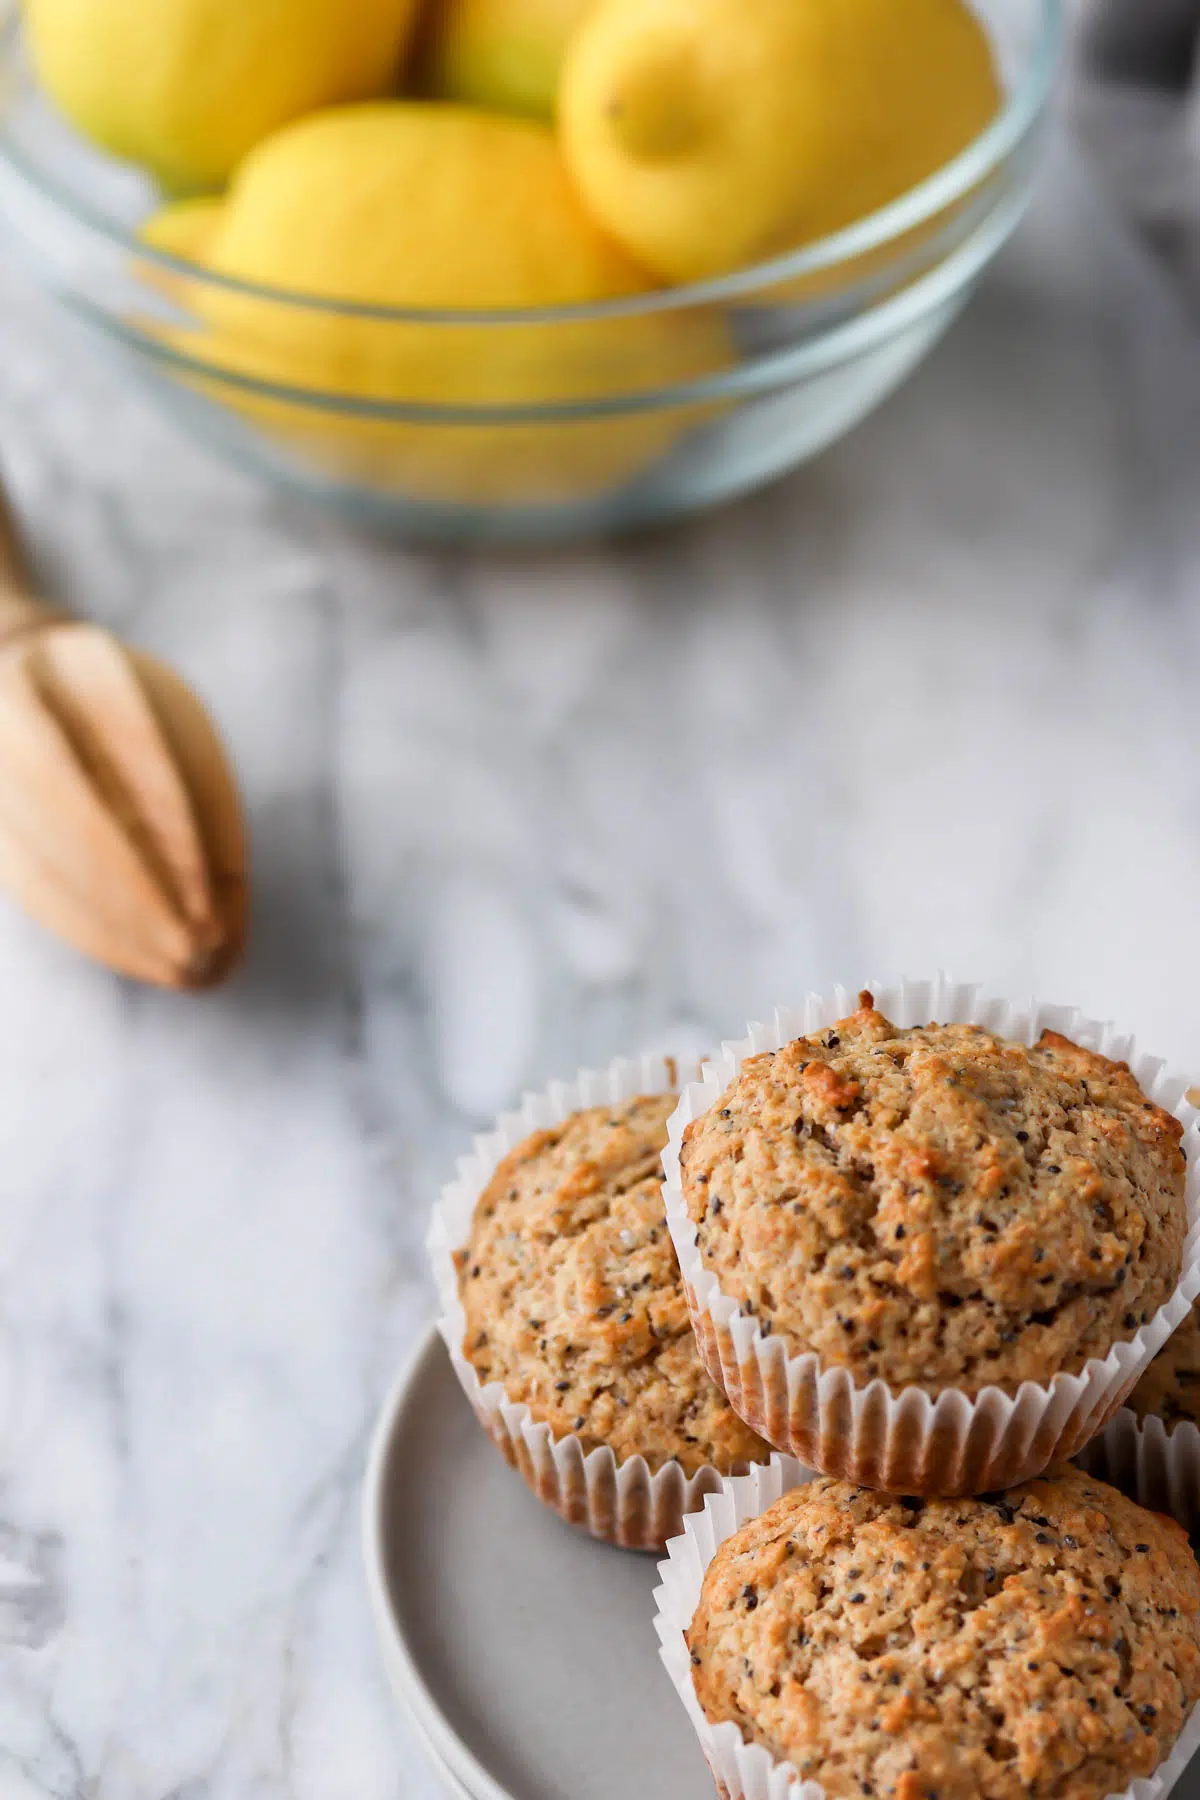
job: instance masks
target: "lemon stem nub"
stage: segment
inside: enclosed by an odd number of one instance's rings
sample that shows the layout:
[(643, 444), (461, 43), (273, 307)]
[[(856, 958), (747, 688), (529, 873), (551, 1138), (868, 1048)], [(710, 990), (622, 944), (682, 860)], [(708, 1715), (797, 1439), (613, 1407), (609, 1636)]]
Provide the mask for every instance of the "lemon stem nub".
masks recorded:
[(667, 160), (687, 154), (712, 128), (711, 108), (694, 60), (676, 46), (656, 46), (623, 71), (620, 85), (615, 88), (605, 110), (614, 135), (624, 151), (635, 159), (647, 161)]

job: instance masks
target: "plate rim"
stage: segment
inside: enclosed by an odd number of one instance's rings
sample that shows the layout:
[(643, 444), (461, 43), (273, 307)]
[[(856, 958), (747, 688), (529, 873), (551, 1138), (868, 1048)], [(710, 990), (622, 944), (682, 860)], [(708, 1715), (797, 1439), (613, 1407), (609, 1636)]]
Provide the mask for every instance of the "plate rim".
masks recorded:
[(435, 1355), (447, 1353), (436, 1324), (427, 1325), (402, 1367), (385, 1399), (372, 1434), (363, 1487), (361, 1515), (361, 1547), (368, 1598), (384, 1666), (393, 1691), (416, 1727), (441, 1777), (449, 1776), (468, 1800), (521, 1800), (495, 1780), (456, 1733), (430, 1689), (411, 1650), (390, 1600), (385, 1553), (384, 1508), (386, 1497), (386, 1475), (392, 1446), (427, 1368)]

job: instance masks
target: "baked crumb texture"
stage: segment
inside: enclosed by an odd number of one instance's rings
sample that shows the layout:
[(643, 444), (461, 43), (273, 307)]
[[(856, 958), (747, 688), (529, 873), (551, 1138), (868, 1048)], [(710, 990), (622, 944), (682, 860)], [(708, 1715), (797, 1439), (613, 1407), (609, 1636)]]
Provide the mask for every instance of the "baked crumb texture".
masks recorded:
[(524, 1403), (557, 1439), (574, 1434), (586, 1453), (607, 1445), (619, 1462), (641, 1455), (652, 1473), (675, 1461), (688, 1478), (710, 1466), (723, 1473), (738, 1472), (770, 1456), (769, 1447), (744, 1424), (706, 1373), (697, 1350), (663, 1208), (661, 1154), (677, 1096), (667, 1093), (575, 1113), (559, 1126), (532, 1134), (501, 1162), (478, 1201), (468, 1243), (456, 1258), (466, 1325), (463, 1351), (483, 1383), (501, 1382), (509, 1399)]
[(813, 1351), (825, 1367), (846, 1369), (856, 1383), (976, 1393), (993, 1384), (1012, 1394), (1025, 1380), (1044, 1384), (1060, 1371), (1074, 1372), (1138, 1330), (1171, 1295), (1180, 1278), (1187, 1226), (1182, 1126), (1144, 1094), (1128, 1068), (1047, 1031), (1032, 1049), (969, 1024), (897, 1028), (866, 997), (858, 1012), (826, 1031), (748, 1059), (720, 1101), (686, 1128), (681, 1151), (682, 1187), (703, 1262), (722, 1290), (793, 1355)]
[(892, 1498), (827, 1478), (793, 1491), (722, 1544), (708, 1570), (688, 1638), (696, 1697), (709, 1723), (731, 1722), (744, 1738), (822, 1786), (829, 1800), (1098, 1800), (1153, 1772), (1170, 1752), (1200, 1694), (1200, 1573), (1182, 1529), (1075, 1469), (1021, 1487), (967, 1501)]

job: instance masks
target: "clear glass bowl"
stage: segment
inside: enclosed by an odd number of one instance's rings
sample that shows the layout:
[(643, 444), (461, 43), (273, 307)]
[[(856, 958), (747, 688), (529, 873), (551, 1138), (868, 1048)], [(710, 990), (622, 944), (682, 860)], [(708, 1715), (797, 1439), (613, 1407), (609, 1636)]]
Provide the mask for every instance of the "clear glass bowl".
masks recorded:
[[(176, 257), (148, 250), (136, 236), (156, 197), (142, 176), (93, 152), (66, 129), (39, 94), (23, 51), (17, 0), (0, 0), (0, 222), (40, 283), (185, 425), (225, 454), (287, 488), (408, 536), (457, 541), (544, 541), (645, 527), (746, 492), (816, 454), (861, 419), (912, 370), (947, 327), (1027, 206), (1063, 29), (1064, 0), (973, 0), (994, 42), (1007, 93), (1002, 113), (958, 158), (893, 204), (832, 238), (726, 278), (599, 305), (519, 312), (433, 312), (345, 306), (217, 278)], [(291, 374), (334, 325), (345, 354), (316, 361), (344, 376), (328, 386), (299, 384)], [(278, 379), (264, 380), (261, 356), (239, 370), (227, 347), (233, 338), (269, 346)]]

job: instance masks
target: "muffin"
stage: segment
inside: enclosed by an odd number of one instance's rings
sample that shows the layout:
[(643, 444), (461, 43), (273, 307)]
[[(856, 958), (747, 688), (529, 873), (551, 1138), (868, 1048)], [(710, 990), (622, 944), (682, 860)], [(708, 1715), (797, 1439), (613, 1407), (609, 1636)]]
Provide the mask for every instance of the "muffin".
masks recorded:
[(1194, 1306), (1137, 1383), (1125, 1404), (1096, 1439), (1087, 1445), (1079, 1459), (1081, 1466), (1117, 1486), (1145, 1506), (1172, 1514), (1189, 1532), (1200, 1528), (1200, 1321)]
[[(756, 1430), (813, 1466), (884, 1487), (951, 1493), (1008, 1484), (1071, 1454), (1103, 1421), (1170, 1326), (1161, 1320), (1141, 1336), (1179, 1287), (1188, 1227), (1183, 1126), (1141, 1088), (1129, 1067), (1048, 1030), (1031, 1046), (972, 1022), (897, 1026), (863, 992), (858, 1011), (827, 1029), (745, 1057), (719, 1095), (709, 1088), (678, 1136), (678, 1172), (668, 1181), (668, 1212), (706, 1364)], [(1037, 1432), (1029, 1383), (1045, 1391), (1064, 1375), (1080, 1377), (1066, 1437)], [(974, 1447), (958, 1445), (958, 1468), (945, 1467), (949, 1432), (966, 1432), (976, 1400), (984, 1412)], [(878, 1441), (890, 1398), (907, 1401), (904, 1443)], [(996, 1444), (1009, 1421), (1035, 1461), (997, 1459)], [(943, 1445), (940, 1470), (921, 1464), (933, 1434)], [(924, 1394), (936, 1406), (954, 1396), (938, 1422), (914, 1402)], [(846, 1441), (864, 1420), (870, 1443), (851, 1454)], [(1020, 1396), (1021, 1417), (1001, 1403)]]
[[(645, 1094), (614, 1105), (581, 1109), (550, 1128), (534, 1132), (502, 1159), (478, 1198), (468, 1238), (455, 1257), (464, 1327), (461, 1350), (483, 1387), (496, 1383), (558, 1442), (572, 1436), (585, 1457), (606, 1449), (618, 1466), (640, 1456), (652, 1477), (677, 1470), (679, 1503), (663, 1519), (638, 1522), (631, 1536), (645, 1547), (656, 1548), (679, 1528), (686, 1485), (768, 1459), (771, 1450), (741, 1420), (708, 1376), (698, 1353), (663, 1209), (661, 1155), (676, 1094)], [(622, 1537), (618, 1526), (601, 1534)]]
[(687, 1637), (694, 1697), (709, 1729), (726, 1724), (838, 1800), (874, 1795), (916, 1800), (1101, 1800), (1154, 1771), (1170, 1753), (1200, 1695), (1200, 1572), (1182, 1530), (1077, 1470), (1067, 1469), (1023, 1487), (966, 1501), (887, 1497), (828, 1477), (792, 1491), (725, 1540), (708, 1565)]
[(782, 1338), (789, 1353), (812, 1352), (858, 1381), (977, 1391), (1072, 1372), (1148, 1321), (1178, 1284), (1187, 1225), (1180, 1122), (1147, 1099), (1128, 1070), (1049, 1031), (1031, 1049), (967, 1024), (897, 1029), (863, 995), (860, 1011), (828, 1031), (747, 1060), (718, 1105), (686, 1129), (680, 1160), (684, 1194), (703, 1257), (726, 1294)]
[(1200, 1426), (1200, 1317), (1194, 1306), (1182, 1323), (1155, 1357), (1130, 1394), (1127, 1405), (1139, 1419), (1160, 1418), (1169, 1429), (1182, 1421)]

